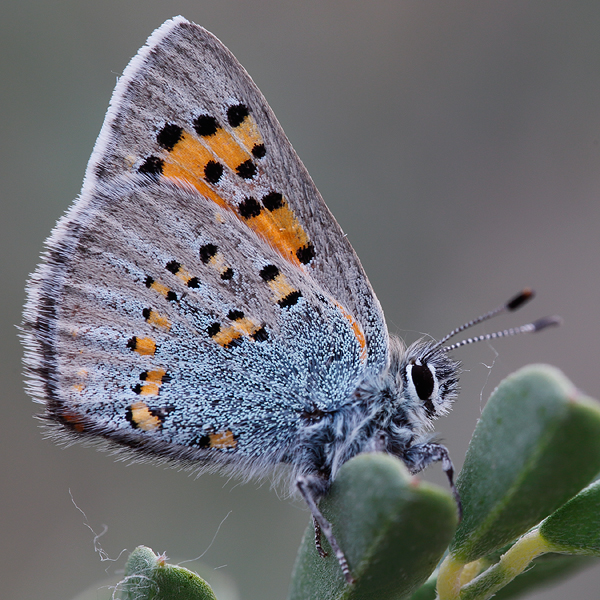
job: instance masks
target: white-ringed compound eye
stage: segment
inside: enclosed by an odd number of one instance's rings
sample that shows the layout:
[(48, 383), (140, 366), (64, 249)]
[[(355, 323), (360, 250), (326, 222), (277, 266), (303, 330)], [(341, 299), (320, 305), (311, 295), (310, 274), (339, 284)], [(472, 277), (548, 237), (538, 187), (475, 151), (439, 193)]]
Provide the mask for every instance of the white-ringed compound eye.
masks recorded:
[(435, 367), (427, 363), (423, 364), (420, 359), (413, 361), (406, 366), (406, 379), (409, 393), (414, 400), (418, 399), (422, 401), (428, 416), (431, 417), (435, 415), (435, 411), (434, 398), (437, 398), (439, 390), (439, 382), (436, 376)]

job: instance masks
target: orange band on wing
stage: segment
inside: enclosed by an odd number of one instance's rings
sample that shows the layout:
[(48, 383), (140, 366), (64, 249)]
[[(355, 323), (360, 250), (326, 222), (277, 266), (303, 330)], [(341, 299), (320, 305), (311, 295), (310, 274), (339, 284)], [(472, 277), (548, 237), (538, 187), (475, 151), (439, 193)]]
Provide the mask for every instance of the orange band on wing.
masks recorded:
[(236, 136), (246, 149), (251, 153), (254, 147), (262, 145), (263, 141), (256, 122), (249, 114), (238, 127), (237, 126), (234, 130)]
[(191, 134), (183, 133), (180, 139), (166, 156), (165, 162), (162, 171), (163, 176), (173, 179), (181, 179), (190, 183), (203, 195), (222, 207), (228, 207), (226, 201), (217, 194), (205, 181), (205, 171), (207, 164), (215, 158), (213, 153)]
[[(231, 200), (222, 197), (214, 186), (222, 179), (224, 166), (243, 179), (252, 179), (257, 171), (250, 153), (263, 143), (255, 121), (248, 116), (234, 130), (235, 136), (219, 126), (212, 134), (199, 138), (195, 134), (177, 128), (177, 137), (173, 144), (166, 147), (161, 169), (162, 175), (174, 181), (187, 181), (202, 194), (220, 207), (234, 211), (236, 215), (254, 231), (280, 252), (285, 259), (297, 265), (306, 264), (312, 259), (314, 252), (308, 236), (281, 194), (274, 192), (264, 197), (261, 204), (254, 200), (259, 211), (249, 216), (240, 215), (240, 207)], [(237, 137), (244, 147), (236, 142)]]
[(299, 249), (309, 246), (309, 238), (295, 217), (294, 213), (290, 209), (286, 201), (282, 199), (282, 205), (271, 212), (264, 209), (256, 216), (244, 220), (251, 229), (265, 239), (279, 251), (285, 259), (297, 265), (301, 263), (298, 254)]
[(239, 165), (251, 159), (251, 155), (239, 146), (231, 134), (222, 128), (218, 128), (214, 134), (203, 138), (204, 142), (208, 145), (215, 155), (221, 159), (231, 170), (235, 172)]

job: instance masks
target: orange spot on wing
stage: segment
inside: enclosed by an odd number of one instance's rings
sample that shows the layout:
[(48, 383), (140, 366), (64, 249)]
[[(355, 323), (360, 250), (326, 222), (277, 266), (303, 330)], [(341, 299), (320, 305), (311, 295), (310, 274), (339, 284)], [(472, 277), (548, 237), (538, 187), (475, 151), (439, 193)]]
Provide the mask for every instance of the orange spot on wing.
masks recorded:
[(182, 280), (183, 282), (187, 284), (188, 282), (192, 277), (188, 271), (184, 268), (180, 267), (176, 274), (176, 276)]
[(157, 311), (151, 310), (149, 315), (147, 319), (147, 322), (153, 325), (169, 330), (171, 326), (171, 324), (167, 317), (159, 314)]
[(220, 345), (224, 347), (228, 346), (232, 341), (237, 339), (241, 337), (241, 333), (233, 327), (229, 327), (222, 329), (211, 338)]
[(222, 449), (231, 448), (235, 448), (237, 444), (232, 431), (228, 430), (224, 430), (219, 432), (215, 433), (209, 435), (209, 446), (212, 448)]
[(154, 395), (152, 396), (158, 395), (159, 391), (159, 384), (155, 383), (146, 383), (141, 386), (141, 389), (140, 394), (146, 396), (150, 395)]
[(63, 420), (74, 428), (79, 433), (83, 432), (85, 428), (83, 418), (79, 414), (70, 412), (64, 412), (61, 416)]
[(286, 297), (291, 293), (296, 291), (294, 287), (290, 285), (287, 279), (284, 275), (280, 273), (279, 275), (272, 280), (267, 283), (273, 292), (275, 301), (279, 301)]
[(260, 325), (254, 323), (251, 319), (247, 318), (243, 318), (234, 321), (232, 327), (241, 333), (247, 336), (253, 335), (259, 328), (260, 330)]
[(218, 252), (210, 259), (208, 264), (220, 274), (223, 274), (229, 267), (226, 261), (224, 255), (220, 252)]
[(140, 395), (151, 395), (155, 396), (159, 394), (160, 388), (163, 382), (163, 378), (166, 374), (165, 369), (155, 369), (157, 370), (146, 371), (141, 378), (145, 381), (141, 386)]
[(249, 115), (248, 115), (239, 126), (234, 129), (235, 135), (245, 148), (250, 152), (254, 146), (263, 143), (256, 121)]
[(161, 424), (160, 419), (152, 414), (148, 406), (144, 402), (140, 401), (131, 405), (131, 422), (138, 428), (144, 431), (151, 431), (157, 429)]
[(162, 383), (162, 379), (167, 372), (163, 369), (158, 369), (146, 372), (146, 377), (145, 381), (160, 384)]
[(156, 351), (156, 344), (154, 340), (148, 337), (136, 338), (136, 344), (134, 350), (141, 355), (154, 355)]
[(157, 281), (152, 281), (154, 282), (150, 285), (150, 289), (152, 289), (164, 297), (166, 297), (167, 294), (170, 290), (167, 286)]

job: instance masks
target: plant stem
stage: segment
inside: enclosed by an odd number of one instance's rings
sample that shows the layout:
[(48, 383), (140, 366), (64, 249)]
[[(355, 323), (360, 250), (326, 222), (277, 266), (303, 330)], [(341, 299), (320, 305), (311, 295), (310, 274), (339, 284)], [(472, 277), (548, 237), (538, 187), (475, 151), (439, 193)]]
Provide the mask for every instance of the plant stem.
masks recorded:
[[(544, 553), (555, 551), (555, 548), (542, 537), (537, 528), (521, 538), (501, 557), (499, 562), (494, 565), (463, 587), (458, 594), (452, 597), (461, 600), (486, 600), (493, 596), (497, 591), (505, 586), (528, 567), (532, 560)], [(440, 598), (444, 600), (441, 594)]]
[(449, 553), (440, 566), (437, 585), (437, 592), (440, 600), (454, 600), (458, 599), (461, 587), (461, 575), (466, 565), (458, 561)]

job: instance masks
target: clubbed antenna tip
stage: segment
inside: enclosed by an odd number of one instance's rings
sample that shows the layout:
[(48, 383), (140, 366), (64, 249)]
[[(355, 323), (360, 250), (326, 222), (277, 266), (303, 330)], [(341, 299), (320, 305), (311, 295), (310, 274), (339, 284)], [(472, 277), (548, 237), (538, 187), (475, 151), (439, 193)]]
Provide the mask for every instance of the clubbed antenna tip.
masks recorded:
[(535, 292), (530, 288), (526, 288), (506, 304), (506, 309), (509, 311), (514, 311), (520, 308), (525, 304), (531, 300), (535, 296)]
[(563, 321), (560, 317), (556, 316), (551, 316), (539, 319), (531, 323), (533, 328), (533, 332), (537, 332), (549, 327), (558, 326), (562, 325)]

